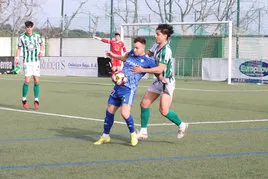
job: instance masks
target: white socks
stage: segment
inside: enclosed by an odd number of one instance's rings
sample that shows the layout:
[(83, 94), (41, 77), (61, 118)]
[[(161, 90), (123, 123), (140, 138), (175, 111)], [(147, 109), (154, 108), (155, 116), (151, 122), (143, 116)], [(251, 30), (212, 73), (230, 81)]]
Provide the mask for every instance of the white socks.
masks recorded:
[(109, 134), (107, 134), (103, 133), (102, 136), (105, 137), (109, 137)]
[(140, 133), (147, 134), (148, 133), (147, 128), (141, 128)]

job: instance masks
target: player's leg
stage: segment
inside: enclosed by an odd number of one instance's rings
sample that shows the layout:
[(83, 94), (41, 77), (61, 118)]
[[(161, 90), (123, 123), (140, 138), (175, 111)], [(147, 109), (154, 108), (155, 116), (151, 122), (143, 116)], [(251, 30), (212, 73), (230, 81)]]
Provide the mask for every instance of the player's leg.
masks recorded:
[(110, 132), (111, 129), (114, 123), (114, 117), (115, 113), (119, 107), (120, 106), (111, 105), (113, 104), (108, 104), (108, 106), (106, 110), (106, 113), (104, 121), (104, 126), (103, 135), (105, 136), (109, 136)]
[(170, 109), (170, 105), (171, 107), (173, 93), (175, 86), (173, 88), (173, 85), (167, 86), (167, 89), (165, 90), (164, 91), (160, 98), (160, 103), (159, 110), (161, 114), (162, 115), (178, 126), (178, 136), (177, 136), (179, 139), (183, 137), (185, 133), (187, 128), (188, 128), (188, 124), (183, 122), (182, 121), (179, 117), (176, 112)]
[(123, 104), (121, 110), (121, 115), (125, 120), (130, 133), (134, 133), (135, 132), (134, 121), (132, 116), (130, 112), (131, 110), (131, 106), (128, 104)]
[(24, 78), (24, 82), (22, 88), (22, 104), (24, 109), (29, 109), (29, 106), (27, 100), (27, 95), (30, 82), (30, 81), (32, 74), (32, 69), (30, 65), (28, 64), (24, 64), (23, 70), (24, 68), (24, 73), (25, 77)]
[(39, 77), (37, 76), (35, 76), (33, 77), (34, 81), (34, 85), (33, 89), (34, 93), (34, 108), (37, 109), (39, 108), (39, 90), (40, 92)]
[(40, 87), (39, 83), (40, 71), (40, 63), (35, 63), (33, 67), (33, 73), (34, 85), (33, 89), (34, 93), (34, 108), (37, 109), (39, 108), (39, 97)]
[(115, 66), (115, 71), (121, 71), (121, 65), (119, 66)]
[(137, 135), (135, 131), (134, 120), (132, 115), (131, 114), (131, 105), (133, 104), (136, 92), (125, 87), (121, 87), (122, 91), (121, 89), (120, 97), (124, 100), (122, 100), (123, 102), (121, 110), (121, 115), (125, 120), (130, 133), (131, 143), (132, 146), (136, 146), (138, 143)]
[(161, 92), (160, 89), (161, 88), (158, 83), (159, 82), (154, 82), (148, 89), (148, 90), (143, 97), (143, 98), (140, 104), (141, 110), (141, 116), (140, 114), (141, 120), (141, 129), (137, 135), (138, 135), (138, 139), (147, 139), (148, 137), (148, 125), (150, 117), (150, 107), (153, 102), (159, 97)]
[(116, 64), (114, 63), (116, 63), (114, 58), (112, 58), (111, 61), (111, 68), (112, 74), (115, 73), (116, 69)]
[(121, 110), (121, 115), (125, 120), (130, 133), (130, 142), (132, 146), (136, 146), (138, 143), (137, 135), (135, 131), (134, 121), (133, 117), (130, 112), (131, 110), (131, 105), (127, 104), (123, 104)]
[(114, 121), (114, 116), (116, 111), (117, 111), (121, 104), (121, 100), (117, 95), (117, 91), (115, 88), (117, 88), (117, 86), (111, 91), (111, 93), (108, 100), (108, 105), (106, 111), (105, 119), (104, 120), (103, 133), (99, 140), (94, 143), (96, 145), (98, 145), (110, 142), (110, 131), (113, 125)]
[(108, 143), (111, 141), (110, 135), (110, 131), (113, 125), (114, 121), (114, 117), (115, 113), (119, 107), (117, 106), (113, 106), (115, 105), (108, 104), (108, 106), (106, 110), (106, 113), (104, 121), (104, 127), (103, 132), (99, 140), (94, 143), (95, 145), (99, 145), (103, 144)]
[(31, 77), (27, 76), (26, 76), (25, 77), (22, 89), (22, 104), (24, 109), (29, 109), (29, 106), (27, 100), (27, 96), (30, 80)]
[(121, 70), (121, 61), (117, 59), (113, 58), (112, 59), (112, 73), (116, 73), (114, 72), (119, 71)]

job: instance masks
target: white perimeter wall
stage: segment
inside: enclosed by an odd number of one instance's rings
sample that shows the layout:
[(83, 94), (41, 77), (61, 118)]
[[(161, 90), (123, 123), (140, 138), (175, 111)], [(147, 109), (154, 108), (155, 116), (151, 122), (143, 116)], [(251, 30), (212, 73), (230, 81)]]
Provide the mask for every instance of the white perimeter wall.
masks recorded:
[(7, 37), (0, 37), (0, 56), (11, 56), (11, 38)]
[[(62, 52), (62, 56), (89, 56), (106, 57), (105, 52), (106, 50), (110, 50), (110, 45), (106, 43), (101, 42), (101, 41), (89, 38), (64, 38), (62, 42), (62, 47), (63, 45)], [(59, 56), (60, 54), (60, 39), (56, 38), (53, 38), (48, 40), (48, 52), (49, 56)], [(125, 39), (125, 45), (127, 49), (127, 51), (129, 51), (131, 47), (130, 39)]]
[[(260, 59), (258, 58), (268, 59), (268, 37), (240, 37), (239, 40), (239, 58), (242, 59)], [(232, 43), (232, 57), (235, 58), (236, 58), (236, 38), (233, 38)], [(228, 58), (228, 38), (225, 38), (224, 55), (225, 58)]]

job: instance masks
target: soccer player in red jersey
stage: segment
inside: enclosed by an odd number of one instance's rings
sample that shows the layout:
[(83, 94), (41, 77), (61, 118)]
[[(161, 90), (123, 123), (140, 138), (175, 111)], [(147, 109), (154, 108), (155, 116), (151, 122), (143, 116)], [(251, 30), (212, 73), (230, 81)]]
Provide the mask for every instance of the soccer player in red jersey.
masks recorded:
[[(121, 37), (119, 33), (115, 33), (115, 35), (114, 40), (110, 40), (108, 39), (102, 38), (95, 36), (93, 36), (93, 38), (101, 41), (105, 43), (107, 43), (111, 45), (111, 50), (114, 54), (121, 55), (122, 55), (122, 49), (125, 54), (126, 52), (126, 50), (124, 42), (121, 41)], [(122, 70), (121, 69), (121, 67), (122, 61), (119, 60), (115, 58), (113, 58), (111, 59), (112, 73)]]

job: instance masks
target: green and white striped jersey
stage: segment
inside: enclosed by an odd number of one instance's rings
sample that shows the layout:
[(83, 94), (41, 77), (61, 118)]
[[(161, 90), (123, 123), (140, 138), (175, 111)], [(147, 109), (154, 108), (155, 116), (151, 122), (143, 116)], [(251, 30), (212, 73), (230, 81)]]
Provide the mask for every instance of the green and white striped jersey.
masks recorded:
[(156, 61), (157, 64), (162, 63), (160, 64), (165, 64), (166, 66), (165, 70), (162, 73), (163, 77), (168, 78), (170, 83), (175, 81), (173, 69), (172, 52), (171, 48), (169, 44), (167, 44), (161, 48), (161, 49), (157, 51), (158, 45), (159, 44), (154, 44), (150, 51), (154, 54), (153, 57)]
[(43, 42), (42, 38), (41, 38), (40, 34), (35, 33), (33, 32), (31, 36), (27, 36), (26, 33), (21, 34), (19, 38), (18, 37), (18, 42), (17, 46), (21, 48), (22, 48), (23, 58), (23, 62), (26, 63), (36, 62), (39, 61), (39, 55), (38, 57), (40, 50), (40, 46)]

